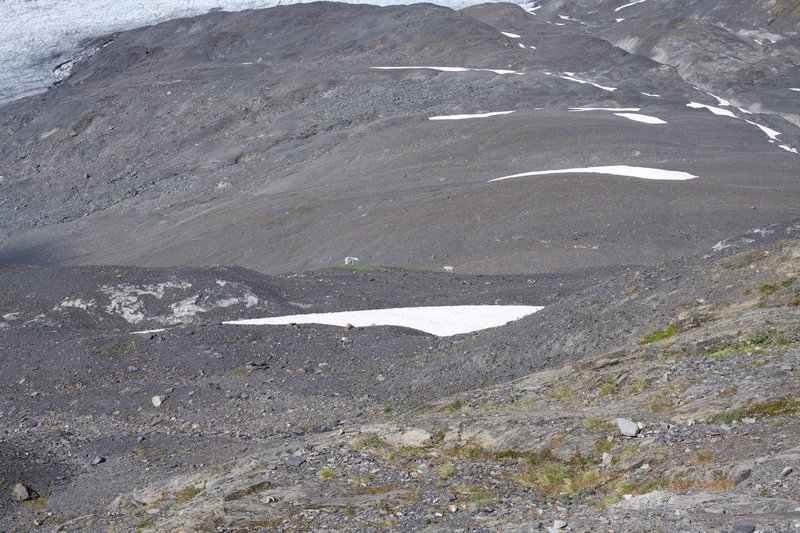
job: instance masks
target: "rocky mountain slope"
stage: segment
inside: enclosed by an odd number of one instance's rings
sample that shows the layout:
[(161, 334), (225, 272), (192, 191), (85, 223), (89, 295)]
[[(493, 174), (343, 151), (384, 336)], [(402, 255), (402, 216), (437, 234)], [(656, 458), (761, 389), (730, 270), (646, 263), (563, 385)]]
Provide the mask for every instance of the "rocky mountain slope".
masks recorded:
[[(616, 11), (613, 2), (566, 4), (553, 1), (530, 13), (512, 4), (490, 4), (459, 11), (428, 5), (379, 7), (317, 3), (177, 20), (97, 39), (98, 52), (75, 66), (70, 77), (44, 95), (18, 100), (0, 108), (0, 123), (9, 136), (0, 148), (3, 176), (0, 203), (0, 257), (4, 262), (162, 266), (236, 264), (270, 273), (322, 268), (354, 255), (366, 263), (433, 269), (447, 265), (471, 273), (518, 273), (556, 271), (582, 266), (656, 262), (702, 251), (728, 235), (797, 216), (796, 170), (798, 61), (795, 25), (769, 25), (775, 46), (747, 41), (748, 56), (723, 40), (695, 31), (700, 52), (717, 46), (770, 71), (760, 79), (734, 60), (703, 62), (698, 50), (688, 48), (691, 76), (666, 44), (630, 45), (630, 35), (652, 26), (652, 17), (675, 24), (734, 24), (718, 10), (689, 9), (665, 14), (663, 3), (645, 2)], [(576, 171), (489, 182), (497, 178), (533, 172), (619, 166), (667, 170), (691, 181), (667, 181)], [(743, 32), (770, 12), (741, 7)], [(506, 111), (505, 115), (459, 120), (428, 119)], [(375, 67), (431, 67), (480, 69), (444, 72), (427, 68), (380, 70)]]
[[(789, 531), (798, 520), (796, 447), (798, 403), (800, 222), (725, 241), (710, 255), (649, 267), (569, 277), (503, 277), (337, 270), (274, 279), (240, 269), (139, 270), (133, 269), (7, 267), (0, 271), (4, 286), (19, 288), (4, 294), (2, 384), (3, 528), (12, 531), (40, 528), (63, 531), (221, 529), (225, 531), (418, 528), (527, 531), (562, 524), (574, 531), (636, 530), (729, 531), (750, 525), (766, 531)], [(441, 338), (402, 328), (343, 328), (331, 326), (236, 326), (219, 324), (228, 318), (283, 313), (301, 305), (310, 310), (454, 302), (545, 303), (545, 310), (506, 326), (463, 336)], [(18, 482), (40, 496), (22, 504), (10, 495)], [(121, 294), (139, 294), (142, 305), (114, 306)], [(635, 437), (621, 435), (616, 418), (631, 420)], [(135, 332), (156, 324), (168, 329), (144, 334)]]
[[(728, 5), (707, 1), (552, 0), (523, 4), (483, 4), (456, 10), (435, 5), (379, 6), (314, 3), (179, 19), (93, 39), (50, 91), (0, 106), (0, 473), (0, 531), (793, 531), (800, 528), (800, 431), (800, 195), (798, 161), (800, 79), (796, 1), (748, 1)], [(454, 306), (525, 306), (526, 316), (499, 326), (440, 336), (401, 325), (299, 324), (302, 314), (434, 307), (437, 321), (453, 321)], [(236, 322), (279, 317), (284, 326)]]

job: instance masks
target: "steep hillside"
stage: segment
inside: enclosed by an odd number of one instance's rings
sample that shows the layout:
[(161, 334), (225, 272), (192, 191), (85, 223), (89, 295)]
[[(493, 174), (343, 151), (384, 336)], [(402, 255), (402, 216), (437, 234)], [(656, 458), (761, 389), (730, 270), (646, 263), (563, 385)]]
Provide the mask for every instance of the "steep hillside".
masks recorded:
[[(100, 39), (100, 51), (73, 68), (72, 76), (43, 96), (19, 100), (0, 108), (0, 121), (10, 137), (1, 147), (0, 260), (7, 262), (161, 266), (235, 264), (271, 273), (322, 268), (354, 255), (367, 263), (434, 269), (449, 266), (471, 273), (519, 273), (566, 270), (573, 267), (658, 262), (703, 250), (728, 235), (798, 215), (796, 128), (790, 113), (758, 114), (759, 107), (736, 109), (737, 87), (710, 96), (683, 71), (616, 47), (614, 10), (606, 3), (580, 24), (553, 2), (530, 14), (514, 4), (490, 4), (457, 11), (429, 5), (388, 7), (312, 4), (177, 20)], [(772, 88), (793, 103), (794, 48), (777, 55), (755, 49), (753, 54), (781, 67), (785, 75), (769, 77)], [(715, 62), (715, 69), (696, 67), (716, 84), (747, 73), (738, 64)], [(699, 48), (729, 45), (695, 31)], [(623, 12), (657, 9), (646, 2), (625, 8)], [(494, 182), (489, 180), (531, 172), (546, 173)], [(620, 174), (620, 167), (637, 167), (640, 177)], [(444, 71), (421, 67), (475, 68)], [(420, 67), (384, 71), (375, 67)], [(504, 113), (480, 118), (463, 115)]]

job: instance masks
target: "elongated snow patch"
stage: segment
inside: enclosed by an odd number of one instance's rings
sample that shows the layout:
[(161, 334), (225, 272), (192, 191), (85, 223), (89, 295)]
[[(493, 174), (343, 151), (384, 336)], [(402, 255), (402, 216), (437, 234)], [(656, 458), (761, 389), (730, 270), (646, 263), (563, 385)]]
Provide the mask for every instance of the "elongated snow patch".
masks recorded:
[(301, 324), (322, 324), (345, 327), (349, 323), (355, 327), (384, 326), (395, 326), (411, 328), (441, 337), (467, 333), (500, 326), (540, 311), (543, 307), (539, 306), (503, 305), (462, 305), (458, 306), (413, 307), (307, 314), (230, 321), (222, 323), (233, 325), (278, 325)]
[(697, 176), (684, 172), (667, 170), (645, 167), (637, 167), (621, 165), (615, 166), (608, 166), (577, 168), (555, 170), (535, 171), (506, 176), (489, 180), (491, 182), (515, 178), (540, 175), (572, 173), (591, 173), (617, 175), (652, 180), (688, 180), (697, 178)]
[(507, 111), (491, 112), (476, 114), (447, 115), (429, 117), (429, 120), (435, 121), (448, 120), (459, 120), (481, 118), (486, 118), (496, 116), (505, 115), (509, 114), (514, 113), (513, 109), (512, 111)]
[(738, 118), (734, 113), (728, 110), (722, 109), (718, 107), (712, 106), (707, 105), (695, 102), (690, 102), (687, 107), (698, 109), (706, 109), (710, 111), (716, 115), (722, 116), (726, 116), (734, 118)]
[(614, 9), (615, 12), (617, 12), (628, 7), (641, 3), (642, 3), (646, 0), (635, 0), (635, 1), (625, 4)]
[(603, 107), (579, 107), (577, 108), (569, 108), (569, 110), (573, 112), (592, 111), (601, 111), (624, 112), (636, 112), (640, 111), (640, 107), (622, 108), (615, 108), (611, 107), (607, 108)]
[(517, 39), (521, 38), (521, 36), (519, 35), (514, 33), (501, 31), (502, 34), (510, 38)]
[(667, 124), (667, 122), (659, 118), (652, 116), (634, 113), (613, 113), (617, 116), (631, 120), (648, 124)]
[(371, 69), (382, 70), (406, 70), (425, 69), (446, 72), (459, 72), (482, 71), (491, 72), (497, 74), (513, 74), (522, 75), (523, 73), (517, 71), (504, 69), (473, 68), (465, 67), (452, 67), (430, 66), (382, 66), (378, 67), (370, 67)]

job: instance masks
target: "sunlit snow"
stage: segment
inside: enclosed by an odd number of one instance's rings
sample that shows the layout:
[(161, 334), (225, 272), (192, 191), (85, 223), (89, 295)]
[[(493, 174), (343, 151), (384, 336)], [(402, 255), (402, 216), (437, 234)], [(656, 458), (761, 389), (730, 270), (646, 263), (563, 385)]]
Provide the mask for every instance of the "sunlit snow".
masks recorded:
[(684, 172), (645, 167), (638, 167), (622, 165), (615, 166), (607, 166), (575, 168), (527, 172), (513, 175), (506, 176), (489, 180), (491, 182), (523, 177), (541, 175), (556, 174), (591, 173), (617, 175), (652, 180), (688, 180), (697, 178), (697, 176)]
[(728, 110), (722, 109), (718, 107), (711, 106), (695, 102), (690, 102), (686, 107), (701, 109), (706, 109), (717, 115), (730, 117), (734, 118), (738, 118), (734, 113)]
[(616, 88), (605, 86), (592, 82), (573, 77), (572, 73), (565, 73), (565, 75), (559, 76), (560, 78), (579, 83), (584, 84), (589, 84), (598, 88), (608, 91), (615, 91)]
[(514, 70), (478, 68), (458, 67), (423, 66), (382, 66), (378, 67), (370, 67), (371, 69), (382, 70), (408, 70), (425, 69), (446, 72), (458, 72), (483, 71), (492, 72), (498, 74), (513, 74), (522, 75), (522, 73)]
[(570, 108), (569, 111), (601, 111), (624, 112), (636, 112), (640, 111), (640, 108), (614, 108), (608, 107), (610, 108), (600, 107), (581, 107), (577, 108)]
[(503, 111), (474, 114), (446, 115), (429, 117), (429, 120), (435, 121), (452, 120), (459, 120), (481, 118), (486, 118), (490, 117), (510, 114), (515, 112), (512, 110), (510, 111)]
[(467, 333), (504, 325), (539, 311), (544, 307), (538, 306), (506, 305), (460, 305), (454, 306), (413, 307), (307, 314), (228, 321), (222, 324), (241, 325), (278, 325), (301, 324), (320, 324), (344, 327), (349, 324), (355, 327), (386, 326), (394, 326), (411, 328), (441, 337)]
[(625, 4), (614, 9), (615, 13), (625, 8), (644, 2), (646, 0), (635, 0), (635, 1)]
[(748, 123), (757, 127), (769, 137), (770, 139), (775, 140), (781, 133), (768, 127), (759, 124), (749, 120), (744, 121)]
[(659, 118), (651, 116), (634, 113), (613, 113), (617, 116), (629, 119), (630, 120), (644, 123), (649, 124), (666, 124), (667, 122)]
[(645, 92), (641, 92), (641, 94), (650, 97), (655, 97), (659, 98), (662, 96), (658, 94), (653, 94)]
[(502, 34), (508, 37), (516, 39), (519, 39), (521, 36), (517, 34), (509, 32), (503, 32), (501, 31)]

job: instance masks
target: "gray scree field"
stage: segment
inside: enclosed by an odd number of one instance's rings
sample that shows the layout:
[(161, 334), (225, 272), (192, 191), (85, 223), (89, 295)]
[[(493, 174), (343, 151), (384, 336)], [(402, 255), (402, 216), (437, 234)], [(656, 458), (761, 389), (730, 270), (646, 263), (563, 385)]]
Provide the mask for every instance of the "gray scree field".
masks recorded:
[[(220, 11), (87, 38), (76, 51), (58, 50), (57, 82), (40, 94), (7, 100), (0, 110), (0, 531), (797, 531), (800, 527), (800, 239), (800, 4), (793, 1), (552, 1), (445, 7), (308, 3), (237, 12)], [(445, 337), (395, 325), (234, 325), (231, 320), (438, 305), (444, 321), (460, 305), (543, 306), (542, 310), (501, 326)]]

